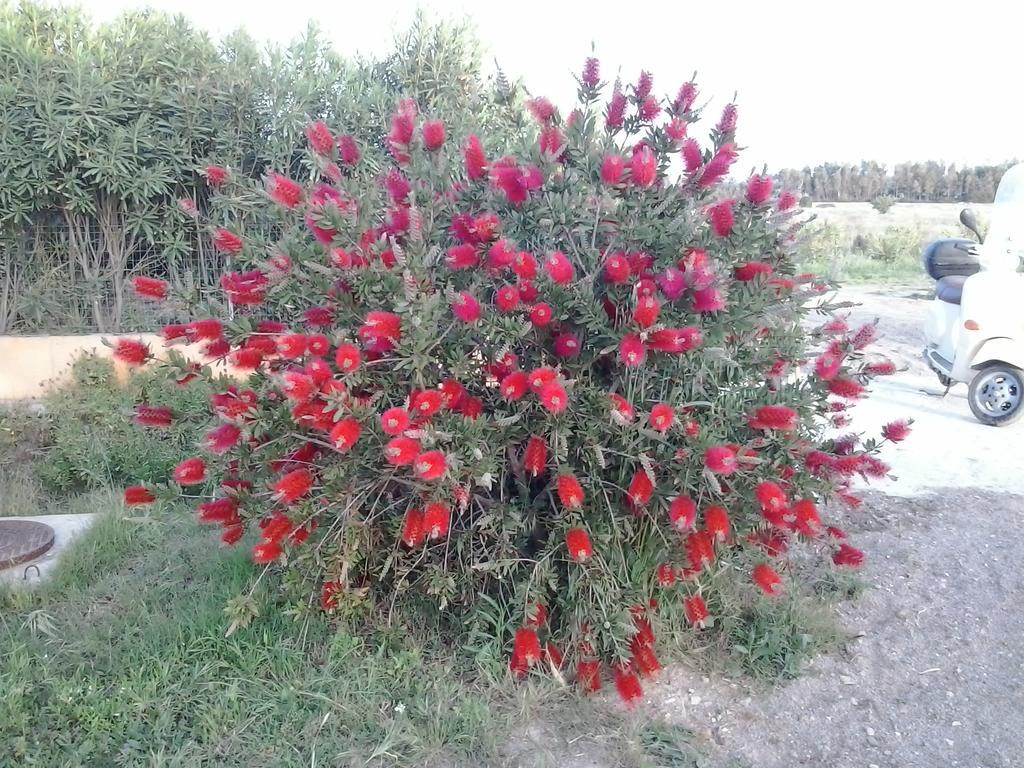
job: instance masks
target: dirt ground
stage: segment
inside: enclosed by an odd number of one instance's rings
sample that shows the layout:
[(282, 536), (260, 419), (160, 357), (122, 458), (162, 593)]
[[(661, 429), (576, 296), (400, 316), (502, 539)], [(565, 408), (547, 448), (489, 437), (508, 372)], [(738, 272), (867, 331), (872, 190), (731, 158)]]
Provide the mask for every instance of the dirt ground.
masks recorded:
[(670, 718), (694, 730), (711, 768), (819, 766), (834, 768), (933, 768), (939, 766), (1006, 768), (1024, 765), (1024, 571), (1024, 483), (1018, 470), (1024, 447), (1024, 426), (996, 429), (980, 425), (971, 418), (962, 387), (941, 399), (942, 388), (920, 360), (920, 327), (929, 297), (915, 291), (858, 289), (842, 296), (862, 303), (850, 320), (881, 318), (879, 350), (891, 356), (903, 370), (896, 376), (877, 385), (854, 425), (871, 430), (893, 417), (915, 418), (913, 438), (886, 455), (901, 480), (868, 492), (862, 509), (845, 514), (842, 523), (869, 557), (862, 574), (869, 587), (861, 598), (841, 607), (841, 624), (850, 637), (840, 652), (818, 657), (798, 681), (770, 688), (700, 676), (679, 668), (671, 670), (651, 693), (651, 701)]

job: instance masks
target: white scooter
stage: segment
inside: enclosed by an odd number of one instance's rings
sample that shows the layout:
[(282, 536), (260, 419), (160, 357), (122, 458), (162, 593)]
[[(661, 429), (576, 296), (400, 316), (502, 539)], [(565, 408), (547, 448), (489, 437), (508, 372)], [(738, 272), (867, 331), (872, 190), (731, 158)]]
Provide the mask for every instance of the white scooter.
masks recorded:
[(1005, 426), (1024, 416), (1024, 272), (1024, 162), (1009, 169), (1002, 178), (995, 197), (988, 236), (982, 239), (974, 213), (967, 208), (961, 212), (960, 221), (978, 237), (978, 243), (966, 240), (941, 240), (931, 244), (924, 253), (925, 270), (936, 282), (936, 295), (926, 319), (924, 358), (946, 388), (962, 382), (969, 384), (968, 401), (973, 414), (982, 423), (994, 426)]

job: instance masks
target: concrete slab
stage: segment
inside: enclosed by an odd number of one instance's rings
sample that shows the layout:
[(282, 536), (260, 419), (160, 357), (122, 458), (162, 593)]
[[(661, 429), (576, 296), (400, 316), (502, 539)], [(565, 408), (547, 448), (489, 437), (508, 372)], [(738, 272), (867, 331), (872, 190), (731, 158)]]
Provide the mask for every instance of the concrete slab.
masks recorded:
[(52, 547), (39, 558), (0, 571), (0, 582), (16, 586), (33, 586), (46, 580), (56, 566), (61, 556), (72, 542), (89, 528), (98, 517), (100, 513), (81, 513), (79, 514), (47, 515), (19, 517), (5, 517), (4, 520), (24, 520), (40, 522), (50, 526), (54, 532), (54, 542)]

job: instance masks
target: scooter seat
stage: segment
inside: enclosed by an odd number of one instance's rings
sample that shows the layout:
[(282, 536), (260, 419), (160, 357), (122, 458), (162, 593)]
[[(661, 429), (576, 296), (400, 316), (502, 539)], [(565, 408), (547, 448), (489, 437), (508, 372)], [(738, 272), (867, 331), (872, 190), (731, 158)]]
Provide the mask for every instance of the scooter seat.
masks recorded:
[(968, 276), (964, 275), (949, 275), (938, 280), (936, 286), (936, 298), (944, 302), (957, 305), (961, 303), (963, 288)]

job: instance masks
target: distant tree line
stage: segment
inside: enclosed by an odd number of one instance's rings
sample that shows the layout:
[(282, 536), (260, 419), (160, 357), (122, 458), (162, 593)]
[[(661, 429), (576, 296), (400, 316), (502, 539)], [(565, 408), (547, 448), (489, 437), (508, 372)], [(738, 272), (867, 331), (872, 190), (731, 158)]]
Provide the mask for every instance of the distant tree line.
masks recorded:
[(891, 196), (898, 200), (912, 202), (965, 202), (988, 203), (992, 202), (999, 180), (1014, 161), (1001, 164), (958, 167), (934, 161), (897, 164), (891, 171), (884, 165), (873, 161), (865, 161), (858, 164), (826, 164), (800, 169), (786, 169), (778, 173), (782, 183), (791, 188), (800, 190), (816, 202), (867, 202), (882, 196)]

